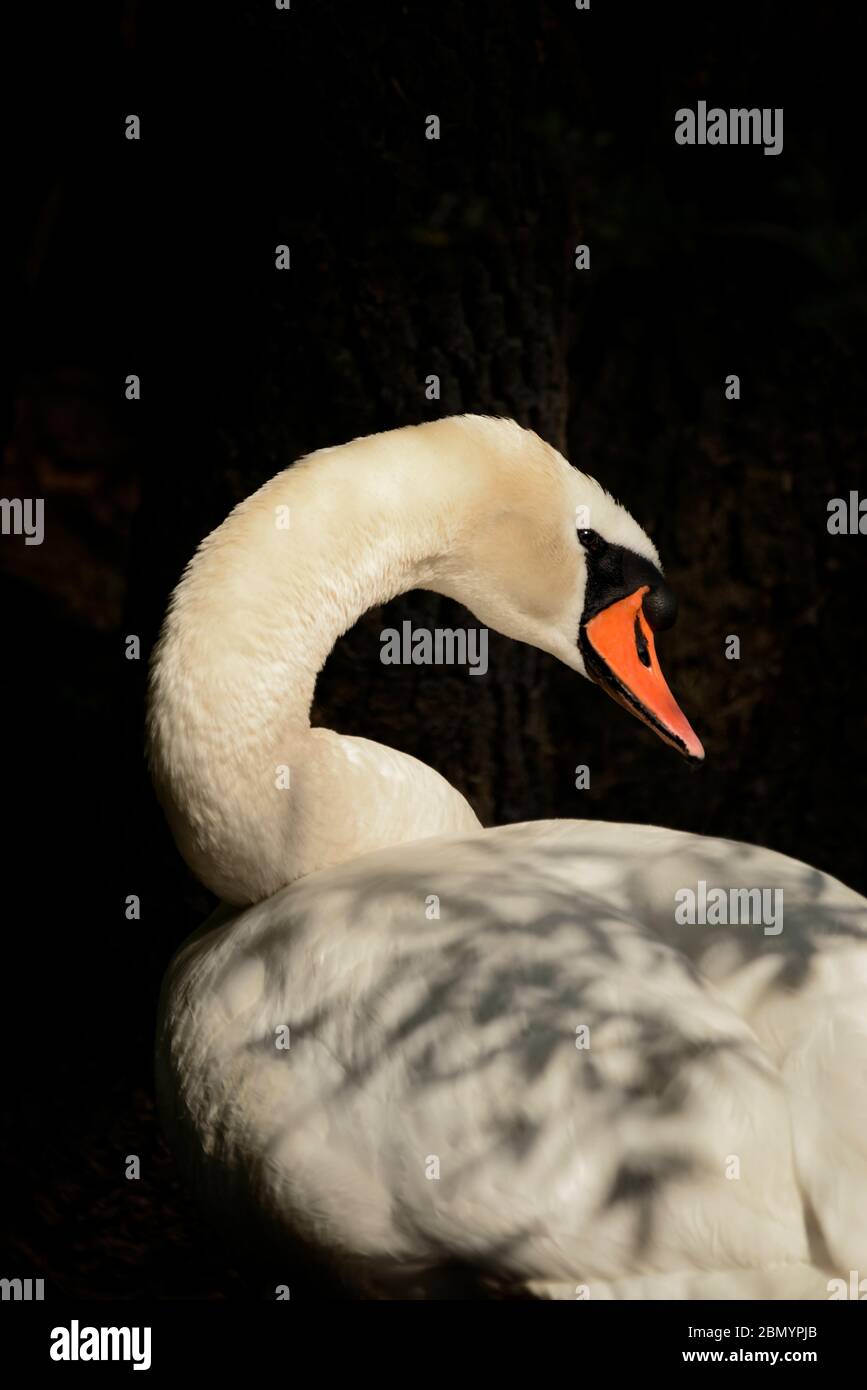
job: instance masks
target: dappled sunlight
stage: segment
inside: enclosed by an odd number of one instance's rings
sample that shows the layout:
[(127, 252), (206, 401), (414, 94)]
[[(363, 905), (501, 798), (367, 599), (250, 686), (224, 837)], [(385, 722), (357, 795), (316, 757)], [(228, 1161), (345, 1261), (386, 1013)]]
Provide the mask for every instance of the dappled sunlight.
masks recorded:
[[(279, 1228), (329, 1249), (386, 1285), (393, 1260), (426, 1279), (440, 1263), (455, 1262), (482, 1278), (608, 1280), (658, 1271), (725, 1269), (808, 1260), (809, 1171), (796, 1171), (783, 1061), (803, 1040), (854, 965), (867, 970), (867, 927), (859, 899), (841, 885), (778, 855), (654, 828), (554, 822), (425, 841), (370, 855), (305, 879), (237, 917), (220, 912), (181, 953), (173, 987), (192, 1011), (175, 1017), (175, 1050), (188, 1072), (182, 1130), (208, 1125), (239, 1194), (249, 1185), (273, 1241)], [(674, 895), (693, 875), (721, 885), (771, 881), (785, 892), (785, 929), (773, 938), (750, 924), (681, 926), (674, 922)], [(834, 1131), (809, 1139), (833, 1161)], [(279, 1028), (291, 1030), (291, 1047), (274, 1047)], [(812, 1229), (825, 1231), (820, 1200)], [(753, 1015), (767, 1012), (764, 1033)]]

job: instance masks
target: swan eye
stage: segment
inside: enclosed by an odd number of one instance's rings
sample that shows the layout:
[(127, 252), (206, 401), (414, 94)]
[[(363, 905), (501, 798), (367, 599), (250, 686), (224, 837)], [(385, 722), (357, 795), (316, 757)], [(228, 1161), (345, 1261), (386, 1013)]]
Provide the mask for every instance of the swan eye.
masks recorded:
[(591, 529), (579, 529), (577, 532), (578, 539), (587, 552), (591, 555), (596, 556), (602, 554), (608, 547), (608, 543), (601, 538), (596, 532)]

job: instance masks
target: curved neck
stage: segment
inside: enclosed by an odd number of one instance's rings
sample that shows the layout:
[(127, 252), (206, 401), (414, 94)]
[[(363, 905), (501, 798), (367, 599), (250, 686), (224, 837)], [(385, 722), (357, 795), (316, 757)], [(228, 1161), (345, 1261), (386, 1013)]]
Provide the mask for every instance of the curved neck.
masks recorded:
[(309, 715), (317, 676), (337, 639), (367, 610), (415, 587), (435, 588), (449, 552), (451, 519), (432, 471), (406, 458), (398, 431), (322, 452), (277, 476), (233, 511), (201, 547), (176, 590), (152, 663), (149, 720), (150, 760), (157, 790), (182, 853), (195, 873), (220, 896), (235, 904), (260, 900), (301, 875), (378, 847), (449, 831), (478, 829), (478, 822), (463, 798), (430, 768), (383, 746), (310, 728)]

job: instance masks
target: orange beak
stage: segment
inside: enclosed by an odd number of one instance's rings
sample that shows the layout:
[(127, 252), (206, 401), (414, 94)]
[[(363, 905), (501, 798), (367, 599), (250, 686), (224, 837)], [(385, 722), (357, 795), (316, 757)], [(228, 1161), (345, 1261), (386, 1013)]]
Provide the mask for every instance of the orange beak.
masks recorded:
[(703, 747), (674, 698), (662, 674), (656, 654), (653, 635), (642, 610), (643, 598), (650, 588), (646, 584), (632, 594), (609, 605), (584, 625), (582, 647), (589, 675), (615, 699), (653, 729), (666, 742), (691, 759), (701, 760), (705, 757)]

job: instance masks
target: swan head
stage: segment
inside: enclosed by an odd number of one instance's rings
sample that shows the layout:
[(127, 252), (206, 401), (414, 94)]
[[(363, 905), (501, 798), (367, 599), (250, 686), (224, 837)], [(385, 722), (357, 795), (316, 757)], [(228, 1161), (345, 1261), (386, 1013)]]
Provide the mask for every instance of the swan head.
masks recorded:
[(672, 626), (677, 614), (677, 599), (665, 579), (655, 546), (631, 515), (592, 478), (578, 471), (540, 437), (508, 421), (463, 417), (482, 446), (483, 490), (456, 542), (450, 548), (449, 574), (437, 588), (464, 603), (485, 626), (546, 651), (601, 687), (685, 757), (699, 762), (704, 756), (702, 745), (674, 698), (661, 671), (655, 647), (656, 634)]

